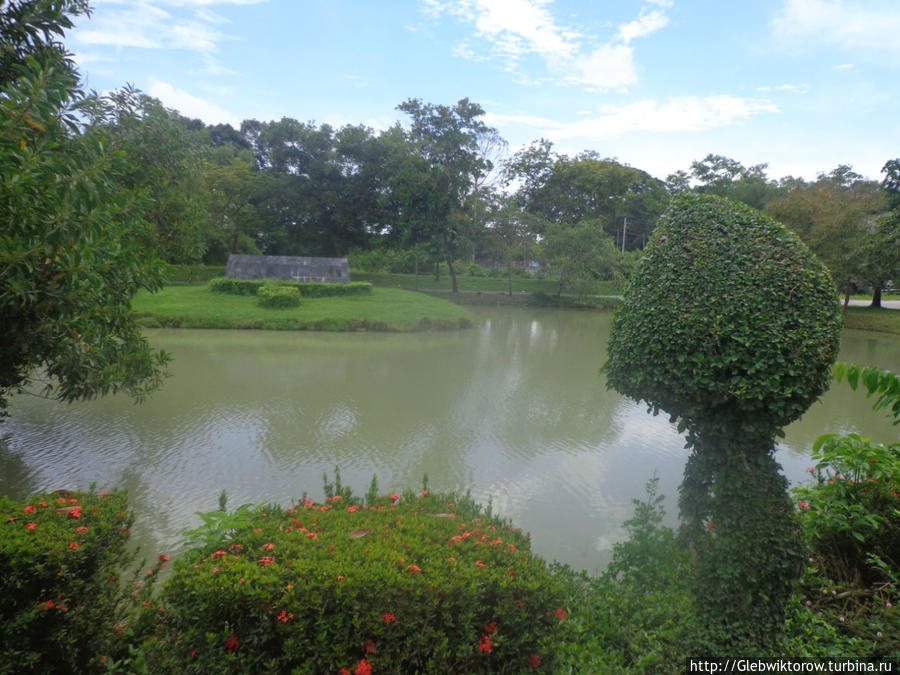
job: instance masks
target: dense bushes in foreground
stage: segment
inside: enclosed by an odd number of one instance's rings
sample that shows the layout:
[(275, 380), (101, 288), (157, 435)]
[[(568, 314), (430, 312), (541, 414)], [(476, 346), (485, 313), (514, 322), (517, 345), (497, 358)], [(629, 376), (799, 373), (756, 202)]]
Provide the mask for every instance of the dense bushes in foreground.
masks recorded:
[(295, 282), (281, 281), (276, 283), (271, 280), (245, 280), (222, 277), (217, 277), (208, 282), (209, 291), (220, 293), (225, 293), (235, 295), (257, 295), (260, 289), (264, 287), (277, 287), (295, 289), (304, 297), (321, 297), (354, 295), (371, 293), (373, 286), (368, 282), (331, 283)]

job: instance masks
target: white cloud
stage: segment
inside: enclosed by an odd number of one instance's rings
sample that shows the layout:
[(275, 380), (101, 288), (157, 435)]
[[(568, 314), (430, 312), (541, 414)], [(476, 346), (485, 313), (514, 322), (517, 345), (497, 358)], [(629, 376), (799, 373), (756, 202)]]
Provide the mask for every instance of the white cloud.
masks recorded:
[(801, 44), (818, 41), (837, 46), (846, 51), (868, 54), (875, 56), (888, 55), (895, 65), (900, 65), (900, 42), (897, 38), (900, 33), (900, 5), (894, 0), (867, 0), (863, 2), (856, 0), (787, 0), (773, 21), (776, 35), (795, 44), (800, 39)]
[(774, 86), (761, 86), (756, 88), (755, 90), (763, 93), (776, 92), (781, 92), (804, 93), (809, 90), (809, 86), (805, 84), (802, 85), (786, 84)]
[(208, 124), (227, 123), (236, 128), (240, 127), (241, 119), (223, 108), (191, 94), (183, 90), (177, 89), (169, 83), (158, 80), (152, 80), (148, 91), (149, 95), (159, 99), (167, 107), (177, 109), (181, 115), (191, 118), (199, 118)]
[(767, 100), (734, 97), (729, 94), (706, 97), (686, 97), (671, 99), (661, 103), (654, 100), (644, 100), (621, 106), (605, 106), (597, 116), (566, 123), (536, 116), (488, 114), (485, 121), (492, 125), (527, 125), (539, 130), (539, 135), (545, 136), (554, 141), (576, 138), (589, 140), (617, 138), (634, 133), (698, 132), (739, 123), (757, 114), (779, 112), (778, 106)]
[(660, 10), (647, 11), (643, 8), (639, 15), (638, 19), (619, 26), (618, 38), (627, 44), (633, 39), (646, 36), (663, 28), (668, 24), (668, 17)]
[[(518, 82), (525, 84), (544, 82), (545, 78), (522, 72), (525, 56), (536, 56), (542, 59), (549, 73), (556, 80), (600, 90), (621, 89), (635, 84), (638, 79), (631, 41), (658, 31), (667, 25), (668, 19), (661, 9), (642, 10), (636, 20), (620, 25), (618, 33), (608, 42), (586, 35), (579, 29), (559, 24), (551, 11), (553, 0), (420, 0), (425, 13), (436, 18), (447, 14), (473, 27), (475, 39), (465, 39), (455, 50), (455, 55), (470, 60), (499, 59)], [(657, 0), (655, 4), (665, 8), (671, 4), (666, 0)]]

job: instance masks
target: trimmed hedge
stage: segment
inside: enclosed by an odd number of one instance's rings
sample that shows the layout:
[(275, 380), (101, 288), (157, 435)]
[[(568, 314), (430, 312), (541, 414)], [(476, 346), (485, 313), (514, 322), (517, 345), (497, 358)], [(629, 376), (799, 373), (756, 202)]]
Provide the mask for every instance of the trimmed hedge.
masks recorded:
[(291, 287), (265, 283), (257, 289), (258, 304), (262, 307), (269, 308), (284, 308), (299, 307), (301, 294), (299, 290)]
[(369, 497), (366, 504), (342, 491), (318, 505), (309, 499), (287, 510), (271, 505), (203, 515), (207, 526), (193, 533), (202, 537), (204, 545), (176, 563), (173, 575), (162, 590), (157, 634), (143, 644), (150, 672), (184, 671), (210, 673), (259, 672), (325, 673), (498, 672), (552, 671), (559, 638), (567, 618), (562, 587), (540, 559), (531, 555), (528, 536), (486, 513), (468, 498), (426, 493)]
[[(92, 493), (60, 491), (33, 496), (23, 503), (0, 497), (0, 626), (0, 674), (98, 672), (109, 656), (124, 648), (126, 618), (133, 604), (128, 598), (135, 592), (135, 600), (142, 596), (132, 587), (124, 588), (118, 581), (121, 570), (135, 558), (125, 550), (132, 522), (124, 492)], [(148, 573), (152, 577), (162, 564), (162, 558), (159, 565)]]
[[(371, 293), (372, 289), (372, 284), (368, 282), (352, 282), (344, 284), (281, 281), (276, 283), (281, 287), (298, 289), (304, 297), (311, 298), (333, 296), (342, 296)], [(208, 286), (212, 292), (240, 295), (257, 295), (260, 288), (266, 284), (273, 285), (273, 280), (246, 280), (218, 277), (209, 281)]]

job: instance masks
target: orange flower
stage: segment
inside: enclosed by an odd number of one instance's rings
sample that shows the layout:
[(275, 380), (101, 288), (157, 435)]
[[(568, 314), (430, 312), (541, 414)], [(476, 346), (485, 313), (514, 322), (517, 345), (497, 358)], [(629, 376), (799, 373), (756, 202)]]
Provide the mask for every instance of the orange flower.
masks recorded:
[(239, 649), (240, 645), (239, 641), (234, 634), (230, 634), (225, 644), (225, 648), (226, 652), (230, 654)]
[(80, 544), (79, 544), (75, 542), (71, 542), (68, 544), (68, 548), (72, 550), (77, 550), (80, 548)]
[(227, 555), (227, 553), (223, 550), (217, 550), (211, 554), (211, 557), (218, 559), (219, 559)]
[(407, 569), (410, 573), (415, 574), (421, 572), (421, 568), (415, 564), (411, 564), (407, 566)]
[(353, 513), (358, 511), (359, 509), (359, 507), (355, 505), (347, 508), (347, 512), (349, 513)]
[(270, 556), (266, 556), (258, 560), (258, 563), (263, 566), (267, 567), (275, 562), (275, 558)]
[(476, 564), (477, 567), (482, 568), (486, 567), (486, 564), (480, 560), (477, 560), (475, 564)]
[(35, 523), (29, 523), (26, 525), (26, 529), (30, 531), (34, 530), (37, 528), (37, 524)]
[(37, 511), (36, 507), (32, 505), (28, 505), (24, 507), (23, 511), (26, 515), (27, 514), (33, 513)]
[(273, 543), (266, 543), (262, 545), (263, 550), (273, 551), (275, 547)]

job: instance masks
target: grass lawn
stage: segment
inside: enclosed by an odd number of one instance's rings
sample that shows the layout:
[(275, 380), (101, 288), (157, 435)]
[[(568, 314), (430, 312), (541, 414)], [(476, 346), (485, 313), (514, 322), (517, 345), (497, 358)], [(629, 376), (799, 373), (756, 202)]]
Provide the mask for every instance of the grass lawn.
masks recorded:
[(298, 308), (270, 309), (260, 307), (255, 296), (241, 296), (210, 292), (205, 285), (169, 286), (154, 294), (141, 292), (132, 303), (140, 324), (146, 327), (212, 328), (225, 329), (312, 330), (348, 331), (359, 330), (404, 331), (465, 328), (472, 325), (470, 314), (465, 308), (448, 301), (423, 294), (388, 288), (374, 288), (371, 294), (317, 298), (303, 298)]
[[(381, 288), (401, 288), (409, 290), (416, 290), (416, 276), (411, 274), (372, 273), (351, 272), (351, 276), (354, 281), (368, 281)], [(508, 291), (508, 282), (506, 277), (475, 277), (461, 274), (457, 276), (459, 291)], [(513, 292), (522, 292), (556, 294), (559, 280), (513, 277), (512, 282)], [(435, 282), (433, 274), (420, 274), (418, 278), (418, 290), (451, 290), (451, 280), (449, 275), (442, 275), (440, 282)], [(622, 290), (610, 282), (596, 282), (591, 294), (602, 295), (620, 295)]]
[(887, 308), (854, 307), (849, 306), (845, 316), (845, 328), (851, 329), (889, 333), (900, 335), (900, 310)]

